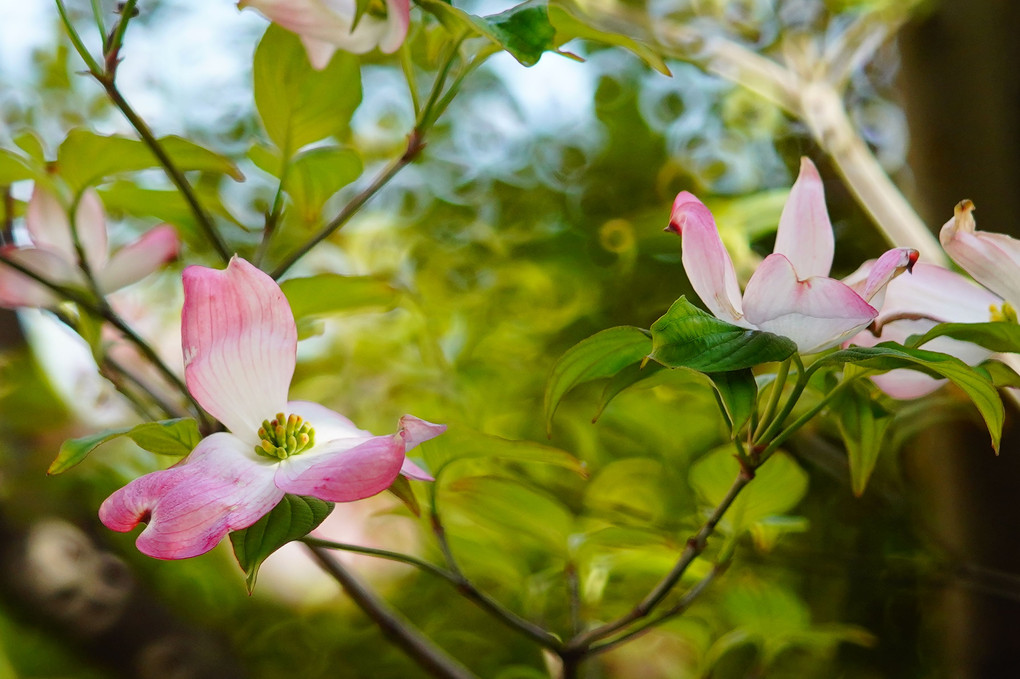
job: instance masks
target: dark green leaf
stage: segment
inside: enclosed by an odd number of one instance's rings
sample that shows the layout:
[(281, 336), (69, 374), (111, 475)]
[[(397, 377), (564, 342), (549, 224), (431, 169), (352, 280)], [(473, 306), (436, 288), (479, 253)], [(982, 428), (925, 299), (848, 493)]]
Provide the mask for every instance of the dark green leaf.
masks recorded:
[(259, 568), (266, 558), (286, 543), (303, 537), (320, 525), (333, 509), (333, 503), (314, 498), (287, 494), (274, 509), (248, 528), (232, 532), (230, 538), (236, 559), (244, 572), (246, 584), (249, 594), (253, 591)]
[(876, 463), (883, 443), (885, 433), (893, 417), (877, 403), (866, 386), (860, 382), (855, 382), (836, 396), (830, 406), (837, 416), (837, 424), (847, 451), (853, 492), (857, 497), (862, 495)]
[(937, 377), (948, 378), (968, 395), (979, 411), (990, 433), (993, 449), (998, 452), (1004, 417), (1004, 409), (997, 391), (989, 380), (955, 357), (940, 353), (902, 347), (892, 343), (883, 343), (873, 347), (852, 347), (824, 356), (812, 366), (853, 364), (861, 368), (881, 373), (900, 368), (915, 370)]
[(656, 363), (635, 363), (625, 367), (610, 378), (600, 397), (596, 412), (592, 419), (593, 423), (597, 421), (611, 401), (624, 390), (639, 383), (645, 382), (653, 378), (659, 378), (665, 367)]
[(362, 171), (361, 157), (354, 150), (337, 147), (320, 147), (303, 152), (295, 156), (290, 165), (284, 186), (285, 190), (291, 198), (303, 221), (310, 223), (318, 223), (324, 205), (335, 193), (359, 177)]
[(531, 66), (538, 62), (544, 52), (555, 49), (554, 40), (557, 32), (550, 22), (548, 8), (546, 0), (530, 0), (498, 14), (482, 17), (472, 17), (473, 22), (487, 35), (493, 39), (523, 65)]
[(1020, 352), (1020, 324), (1006, 322), (989, 322), (985, 323), (945, 323), (937, 325), (922, 335), (912, 335), (904, 343), (908, 348), (918, 348), (934, 338), (943, 336), (980, 345), (993, 351), (1009, 353)]
[(370, 308), (393, 309), (399, 301), (399, 291), (384, 280), (369, 276), (345, 276), (337, 274), (320, 274), (312, 277), (288, 279), (281, 283), (281, 288), (287, 297), (297, 321), (325, 314)]
[(561, 356), (554, 367), (546, 386), (544, 408), (547, 430), (551, 430), (552, 419), (561, 399), (568, 391), (582, 383), (601, 378), (613, 376), (625, 367), (642, 361), (652, 346), (646, 331), (632, 326), (621, 326), (601, 331), (575, 345)]
[(741, 370), (768, 362), (781, 361), (796, 353), (796, 345), (790, 339), (769, 333), (741, 328), (719, 320), (694, 306), (681, 296), (664, 315), (651, 326), (653, 348), (650, 357), (668, 367), (687, 367), (706, 373)]
[(313, 69), (299, 38), (295, 35), (274, 24), (267, 29), (256, 50), (254, 60), (254, 95), (257, 108), (268, 136), (288, 158), (304, 146), (331, 136), (340, 137), (348, 130), (350, 119), (361, 100), (360, 62), (356, 56), (342, 51), (337, 53), (326, 68), (320, 71)]
[(602, 30), (593, 25), (593, 20), (572, 3), (554, 0), (549, 6), (548, 11), (549, 20), (556, 30), (556, 45), (559, 46), (574, 38), (580, 38), (610, 45), (620, 46), (630, 51), (640, 58), (648, 65), (666, 76), (672, 75), (668, 67), (656, 51), (645, 44), (625, 35)]
[(741, 430), (751, 418), (756, 406), (757, 392), (757, 384), (750, 368), (742, 370), (713, 373), (708, 375), (714, 387), (719, 399), (721, 407), (730, 424), (732, 437), (737, 437)]
[(460, 35), (467, 31), (487, 38), (510, 54), (525, 66), (535, 65), (545, 51), (555, 51), (556, 30), (549, 21), (549, 14), (546, 0), (530, 0), (499, 14), (483, 17), (472, 15), (441, 0), (421, 0), (416, 3), (426, 11), (432, 14), (454, 35)]
[(196, 421), (191, 418), (178, 418), (168, 420), (144, 423), (133, 428), (126, 433), (139, 447), (156, 454), (182, 457), (188, 455), (202, 439)]
[[(60, 174), (75, 192), (87, 187), (95, 185), (116, 174), (143, 170), (160, 166), (159, 161), (143, 141), (117, 136), (103, 136), (80, 128), (70, 131), (58, 150), (57, 163)], [(229, 159), (183, 138), (175, 136), (168, 136), (159, 139), (160, 144), (180, 171), (198, 170), (226, 174), (239, 181), (243, 179), (243, 175)]]

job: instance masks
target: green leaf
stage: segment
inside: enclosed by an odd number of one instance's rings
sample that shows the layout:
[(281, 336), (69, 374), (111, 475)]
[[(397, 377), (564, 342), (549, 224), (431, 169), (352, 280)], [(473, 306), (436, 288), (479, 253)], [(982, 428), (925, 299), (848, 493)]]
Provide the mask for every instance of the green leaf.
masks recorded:
[(624, 368), (643, 360), (651, 348), (651, 343), (645, 330), (629, 326), (621, 326), (601, 331), (575, 345), (561, 356), (555, 365), (546, 386), (544, 404), (547, 432), (551, 432), (552, 419), (563, 396), (574, 387), (586, 382), (615, 375)]
[(965, 392), (978, 409), (990, 433), (993, 449), (998, 452), (1004, 418), (1004, 408), (997, 391), (988, 378), (982, 375), (955, 357), (940, 353), (908, 348), (886, 342), (870, 348), (853, 347), (832, 353), (819, 359), (813, 366), (852, 364), (879, 373), (899, 368), (915, 370), (937, 377), (947, 378)]
[(308, 150), (295, 156), (289, 167), (284, 187), (304, 221), (310, 223), (318, 223), (324, 205), (338, 191), (358, 178), (363, 170), (361, 158), (354, 150), (337, 147), (324, 147)]
[(24, 130), (15, 136), (13, 140), (15, 144), (29, 156), (37, 165), (42, 166), (46, 164), (46, 153), (42, 142), (38, 135), (32, 130)]
[(454, 461), (470, 459), (495, 459), (526, 463), (538, 463), (565, 468), (581, 475), (586, 475), (585, 464), (565, 451), (550, 446), (529, 441), (515, 441), (496, 436), (488, 435), (460, 425), (451, 424), (442, 435), (421, 444), (418, 448), (432, 473), (437, 477), (445, 466)]
[(544, 52), (555, 49), (556, 29), (550, 24), (547, 0), (530, 0), (498, 14), (482, 17), (472, 17), (473, 23), (508, 52), (524, 66), (531, 66), (538, 62)]
[(387, 490), (400, 500), (415, 516), (421, 516), (420, 506), (407, 477), (398, 475), (392, 484)]
[(834, 397), (830, 407), (837, 414), (837, 424), (847, 451), (853, 492), (858, 497), (862, 495), (881, 451), (885, 433), (893, 417), (877, 403), (866, 386), (860, 382), (855, 382)]
[[(205, 243), (205, 237), (198, 226), (192, 210), (178, 190), (151, 189), (140, 187), (135, 182), (118, 180), (99, 191), (104, 205), (109, 213), (121, 212), (138, 217), (153, 217), (173, 225), (185, 240), (195, 243)], [(204, 207), (212, 213), (236, 225), (241, 226), (237, 220), (225, 207), (215, 187), (203, 183), (192, 187)]]
[(273, 23), (267, 30), (256, 49), (254, 59), (254, 94), (257, 109), (269, 137), (288, 158), (304, 146), (331, 136), (340, 137), (348, 130), (351, 117), (362, 99), (360, 63), (356, 56), (342, 51), (337, 53), (326, 68), (320, 71), (313, 69), (299, 38)]
[(996, 388), (1010, 387), (1013, 388), (1020, 388), (1020, 376), (1013, 367), (994, 359), (983, 362), (973, 368), (974, 370), (983, 376), (989, 379)]
[(908, 348), (918, 348), (934, 338), (943, 336), (980, 345), (993, 351), (1008, 353), (1020, 352), (1020, 325), (1008, 322), (989, 322), (985, 323), (945, 323), (937, 325), (922, 335), (912, 335), (903, 343)]
[(579, 38), (621, 47), (630, 51), (641, 59), (649, 66), (667, 76), (672, 75), (667, 65), (658, 53), (647, 45), (625, 35), (601, 30), (593, 24), (593, 20), (572, 3), (554, 1), (548, 8), (549, 21), (556, 30), (556, 45), (559, 46), (572, 39)]
[(565, 554), (568, 538), (573, 529), (573, 514), (557, 499), (510, 479), (487, 476), (473, 476), (459, 479), (446, 486), (445, 504), (455, 504), (473, 519), (495, 527), (503, 531), (510, 531), (511, 536), (526, 535), (540, 542), (550, 551), (557, 554)]
[(744, 426), (748, 423), (756, 407), (757, 393), (757, 384), (752, 371), (748, 369), (715, 373), (708, 374), (719, 400), (720, 406), (729, 422), (731, 430), (731, 437), (736, 438)]
[[(780, 452), (775, 454), (755, 472), (755, 477), (736, 498), (724, 516), (720, 528), (732, 534), (736, 534), (769, 517), (786, 513), (797, 505), (806, 493), (808, 485), (808, 475), (786, 454)], [(740, 470), (739, 462), (734, 457), (732, 447), (724, 446), (713, 451), (694, 463), (690, 472), (690, 483), (704, 503), (713, 507), (717, 506), (727, 494)]]
[(36, 173), (32, 165), (28, 160), (13, 152), (4, 149), (0, 149), (0, 186), (7, 186), (15, 182), (35, 177)]
[(550, 22), (547, 0), (530, 0), (499, 14), (483, 17), (472, 15), (441, 0), (420, 0), (417, 4), (424, 10), (432, 14), (454, 35), (459, 35), (467, 31), (485, 37), (509, 53), (523, 65), (531, 66), (538, 62), (544, 51), (555, 51), (556, 30)]
[(593, 424), (599, 419), (606, 408), (613, 399), (625, 390), (639, 383), (645, 382), (654, 378), (661, 379), (665, 367), (659, 364), (650, 362), (645, 364), (635, 363), (625, 367), (610, 378), (600, 397), (596, 412), (592, 419)]
[[(108, 177), (118, 174), (160, 167), (159, 161), (146, 144), (142, 141), (119, 136), (103, 136), (84, 129), (71, 130), (58, 149), (57, 162), (59, 172), (74, 193), (100, 183)], [(196, 170), (226, 174), (240, 182), (244, 177), (232, 161), (223, 156), (178, 136), (169, 136), (158, 139), (161, 146), (180, 171)]]
[(785, 360), (797, 351), (793, 340), (770, 333), (741, 328), (722, 321), (697, 308), (681, 296), (664, 315), (651, 326), (653, 348), (650, 357), (668, 367), (687, 367), (706, 373), (740, 370), (771, 362)]
[(393, 309), (399, 301), (400, 292), (386, 281), (370, 276), (346, 276), (328, 273), (309, 277), (286, 279), (280, 286), (288, 300), (297, 322), (316, 316), (339, 312), (372, 308)]
[(133, 428), (126, 433), (139, 447), (156, 454), (182, 457), (187, 455), (195, 448), (202, 438), (195, 420), (191, 418), (179, 418), (168, 420), (144, 423)]
[(288, 542), (302, 538), (321, 524), (333, 509), (333, 503), (314, 498), (287, 494), (274, 509), (248, 528), (232, 532), (230, 538), (236, 559), (244, 572), (246, 584), (249, 594), (253, 591), (260, 566), (271, 554)]
[(79, 438), (66, 440), (61, 446), (56, 457), (47, 470), (47, 475), (56, 475), (64, 472), (80, 463), (98, 446), (126, 434), (133, 428), (129, 427), (120, 429), (107, 431)]
[(82, 462), (95, 448), (109, 441), (127, 435), (138, 445), (144, 449), (161, 455), (184, 456), (191, 452), (201, 439), (196, 422), (190, 418), (174, 419), (144, 423), (131, 427), (110, 430), (79, 438), (66, 440), (61, 446), (57, 456), (47, 470), (47, 474), (54, 475), (62, 473)]

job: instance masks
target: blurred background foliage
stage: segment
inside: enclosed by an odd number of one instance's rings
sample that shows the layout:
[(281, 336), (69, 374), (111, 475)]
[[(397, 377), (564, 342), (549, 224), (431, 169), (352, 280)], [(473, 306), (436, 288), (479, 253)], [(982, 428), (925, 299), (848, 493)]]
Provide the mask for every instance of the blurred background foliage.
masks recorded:
[[(470, 78), (431, 136), (421, 160), (408, 167), (347, 226), (302, 262), (296, 274), (329, 271), (364, 277), (341, 308), (299, 313), (304, 337), (292, 397), (323, 402), (372, 431), (387, 431), (405, 411), (451, 426), (451, 433), (422, 447), (432, 468), (454, 457), (434, 489), (452, 547), (468, 576), (511, 609), (565, 636), (572, 626), (567, 573), (576, 571), (580, 618), (603, 622), (628, 611), (667, 570), (733, 474), (725, 423), (704, 385), (678, 372), (618, 396), (597, 418), (602, 385), (576, 390), (561, 404), (548, 441), (542, 416), (543, 387), (555, 360), (575, 342), (614, 324), (647, 327), (681, 294), (693, 294), (683, 274), (677, 237), (662, 233), (675, 192), (691, 189), (710, 203), (743, 278), (771, 247), (772, 234), (801, 154), (824, 163), (802, 125), (754, 94), (681, 61), (669, 60), (670, 79), (622, 49), (571, 42), (583, 65), (549, 53), (529, 71), (502, 53)], [(6, 349), (0, 362), (0, 578), (0, 677), (210, 676), (409, 677), (421, 674), (293, 545), (268, 560), (252, 598), (226, 546), (191, 561), (163, 563), (139, 555), (127, 537), (104, 530), (94, 516), (101, 499), (132, 477), (167, 463), (122, 442), (110, 443), (77, 469), (54, 479), (43, 475), (62, 440), (123, 421), (129, 411), (95, 375), (87, 356), (40, 314), (4, 315)], [(763, 470), (708, 550), (737, 549), (731, 567), (684, 616), (588, 664), (588, 677), (925, 677), (945, 675), (949, 609), (942, 594), (959, 572), (919, 494), (890, 446), (865, 496), (854, 499), (836, 428), (819, 425)], [(266, 22), (225, 2), (143, 1), (124, 48), (120, 85), (159, 134), (180, 134), (232, 158), (246, 181), (209, 173), (198, 180), (202, 194), (223, 207), (219, 222), (233, 247), (251, 249), (260, 227), (277, 191), (267, 141), (251, 100), (251, 55)], [(6, 4), (0, 11), (0, 146), (52, 157), (69, 129), (129, 132), (100, 89), (84, 78), (51, 9)], [(356, 556), (353, 566), (423, 631), (484, 678), (521, 679), (549, 676), (551, 661), (526, 639), (504, 628), (429, 574)], [(698, 2), (594, 3), (587, 11), (695, 23), (770, 56), (798, 41), (831, 42), (862, 12), (909, 11), (920, 21), (939, 9), (931, 2), (707, 0)], [(287, 211), (279, 247), (318, 229), (387, 160), (401, 153), (414, 118), (399, 65), (369, 56), (362, 65), (362, 101), (339, 141), (358, 153), (346, 162), (353, 185)], [(891, 42), (851, 78), (844, 104), (883, 168), (910, 186), (908, 122), (897, 89), (901, 52)], [(321, 532), (340, 540), (441, 558), (427, 523), (388, 497), (338, 508)], [(102, 186), (118, 239), (173, 215), (174, 204), (157, 199), (169, 186), (160, 173), (145, 172)], [(179, 270), (121, 294), (145, 333), (172, 356), (177, 336)], [(838, 180), (827, 173), (826, 189), (837, 236), (838, 275), (879, 250), (882, 240)], [(34, 597), (15, 556), (46, 517), (60, 517), (83, 532), (58, 535), (47, 558), (68, 561), (75, 576)], [(412, 55), (424, 88), (436, 66), (442, 29), (413, 12)], [(130, 627), (89, 625), (120, 596), (144, 611)], [(69, 3), (87, 35), (88, 2)], [(498, 4), (456, 3), (480, 15), (500, 10)], [(953, 412), (957, 394), (943, 390), (938, 413)], [(27, 189), (15, 184), (13, 217), (21, 215)], [(187, 262), (213, 260), (188, 249)], [(35, 340), (30, 350), (19, 337), (18, 327)], [(913, 415), (936, 412), (929, 399)], [(515, 444), (520, 455), (494, 452)], [(707, 574), (710, 558), (690, 575)], [(938, 214), (962, 196), (948, 196)]]

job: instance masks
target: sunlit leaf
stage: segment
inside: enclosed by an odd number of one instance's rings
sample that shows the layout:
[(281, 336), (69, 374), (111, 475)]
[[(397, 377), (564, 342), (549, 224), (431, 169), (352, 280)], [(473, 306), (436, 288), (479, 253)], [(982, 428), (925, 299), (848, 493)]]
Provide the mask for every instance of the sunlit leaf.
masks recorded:
[(883, 343), (873, 347), (852, 347), (824, 356), (815, 365), (839, 365), (850, 363), (879, 373), (899, 368), (903, 368), (920, 371), (933, 376), (947, 378), (965, 392), (978, 409), (990, 433), (993, 449), (998, 452), (1004, 417), (1004, 409), (997, 391), (987, 377), (983, 376), (957, 358), (946, 354), (902, 347), (892, 343)]
[[(720, 526), (732, 533), (739, 533), (758, 521), (774, 515), (784, 514), (795, 507), (807, 492), (808, 476), (789, 455), (780, 452), (775, 454), (764, 464), (755, 471), (755, 478), (747, 484), (727, 511)], [(690, 473), (690, 483), (704, 503), (713, 507), (719, 505), (731, 488), (740, 470), (740, 466), (731, 447), (727, 446), (715, 450), (697, 461), (692, 467)]]
[(36, 173), (29, 161), (17, 154), (5, 149), (0, 149), (0, 186), (7, 186), (15, 182), (35, 177)]
[(338, 274), (320, 274), (308, 277), (288, 279), (281, 283), (281, 287), (290, 304), (296, 320), (300, 321), (315, 316), (346, 311), (375, 308), (387, 310), (395, 307), (399, 301), (400, 292), (386, 281), (370, 276), (345, 276)]
[(87, 436), (64, 441), (61, 446), (56, 457), (47, 470), (47, 474), (52, 475), (60, 474), (82, 462), (93, 450), (102, 444), (119, 437), (126, 435), (132, 428), (113, 429)]
[[(57, 164), (60, 174), (74, 192), (95, 185), (114, 175), (160, 167), (160, 162), (146, 144), (139, 140), (118, 136), (103, 136), (84, 129), (75, 129), (70, 132), (58, 149)], [(168, 136), (159, 139), (159, 143), (178, 169), (183, 171), (196, 170), (226, 174), (239, 181), (244, 178), (233, 162), (221, 155), (180, 137)]]
[(648, 65), (666, 76), (672, 75), (661, 56), (653, 48), (626, 35), (603, 30), (594, 25), (593, 20), (572, 3), (554, 0), (548, 6), (549, 20), (556, 30), (556, 45), (558, 46), (574, 38), (580, 38), (610, 45), (620, 46), (630, 51), (640, 58)]
[(988, 360), (974, 367), (974, 370), (991, 381), (996, 388), (1010, 387), (1008, 388), (1020, 388), (1020, 376), (1015, 369), (1008, 365), (997, 360)]
[(542, 464), (565, 468), (579, 474), (585, 474), (585, 465), (574, 456), (560, 449), (530, 441), (516, 441), (481, 433), (461, 425), (451, 424), (443, 435), (423, 443), (417, 448), (434, 474), (438, 476), (443, 467), (454, 461), (466, 459), (489, 459)]
[(580, 342), (563, 354), (555, 365), (546, 386), (544, 404), (547, 431), (551, 429), (552, 419), (562, 397), (573, 388), (588, 381), (612, 376), (627, 366), (640, 362), (648, 354), (652, 345), (646, 331), (635, 327), (622, 326), (604, 330)]
[(363, 170), (360, 156), (354, 150), (337, 147), (319, 147), (300, 153), (294, 157), (290, 164), (284, 186), (304, 222), (314, 223), (319, 220), (324, 204), (338, 191), (358, 178)]
[(903, 344), (908, 347), (918, 348), (934, 338), (944, 336), (962, 341), (971, 342), (997, 352), (1020, 352), (1020, 325), (1008, 322), (990, 322), (986, 323), (945, 323), (937, 325), (922, 335), (912, 335)]
[(444, 496), (446, 504), (454, 503), (462, 507), (471, 518), (502, 529), (512, 531), (510, 535), (523, 534), (541, 542), (546, 548), (555, 553), (566, 553), (567, 539), (573, 529), (573, 515), (564, 505), (551, 496), (530, 488), (510, 479), (485, 476), (474, 476), (459, 479), (446, 486)]
[(144, 423), (137, 426), (128, 431), (127, 435), (140, 447), (156, 454), (182, 457), (189, 454), (202, 439), (196, 421), (191, 418), (178, 418), (168, 420)]
[(129, 436), (136, 444), (145, 449), (162, 455), (181, 456), (188, 455), (201, 438), (194, 420), (190, 418), (179, 418), (169, 420), (149, 422), (130, 427), (110, 430), (79, 438), (66, 440), (61, 446), (57, 456), (48, 468), (47, 473), (53, 475), (62, 473), (82, 462), (95, 448), (109, 441), (124, 436)]
[(340, 137), (348, 130), (350, 119), (361, 100), (360, 62), (356, 56), (342, 51), (337, 53), (326, 68), (320, 71), (313, 69), (298, 36), (274, 24), (267, 29), (256, 50), (254, 60), (254, 95), (257, 109), (269, 137), (286, 156), (291, 156), (307, 144), (332, 136)]
[(651, 358), (669, 367), (686, 367), (707, 373), (741, 370), (769, 362), (782, 361), (796, 352), (796, 346), (790, 339), (769, 333), (741, 328), (722, 321), (699, 309), (682, 297), (669, 308), (668, 312), (651, 326), (652, 346)]
[(862, 495), (876, 463), (881, 450), (886, 430), (892, 421), (892, 416), (879, 405), (863, 383), (855, 382), (841, 392), (833, 399), (830, 408), (836, 415), (836, 420), (848, 455), (853, 493), (858, 496)]
[(244, 572), (246, 585), (249, 593), (253, 591), (260, 566), (271, 554), (288, 542), (302, 538), (321, 524), (333, 509), (333, 503), (314, 498), (287, 494), (274, 509), (248, 528), (232, 532), (230, 538), (236, 559)]

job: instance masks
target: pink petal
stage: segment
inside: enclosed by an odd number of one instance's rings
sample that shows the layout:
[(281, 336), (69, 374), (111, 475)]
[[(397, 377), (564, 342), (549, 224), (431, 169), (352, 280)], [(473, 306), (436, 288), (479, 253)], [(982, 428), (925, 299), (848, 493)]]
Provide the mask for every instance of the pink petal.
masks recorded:
[(793, 186), (780, 218), (774, 249), (775, 253), (783, 254), (792, 264), (798, 275), (802, 280), (815, 276), (829, 276), (834, 253), (834, 235), (825, 202), (823, 184), (815, 166), (807, 157), (802, 157), (799, 176)]
[(173, 227), (167, 224), (162, 224), (148, 231), (138, 239), (114, 253), (106, 267), (98, 272), (98, 281), (101, 289), (105, 292), (112, 292), (142, 279), (176, 257), (179, 250), (180, 242)]
[(75, 263), (77, 258), (70, 232), (70, 224), (64, 208), (54, 194), (36, 184), (26, 209), (25, 222), (31, 240), (34, 245), (50, 250), (58, 254), (69, 263)]
[(399, 434), (404, 438), (405, 444), (405, 450), (409, 451), (426, 441), (430, 440), (440, 435), (446, 431), (447, 425), (434, 424), (411, 415), (405, 415), (400, 418), (399, 425)]
[(403, 41), (409, 24), (409, 5), (406, 0), (387, 0), (388, 16), (384, 19), (367, 14), (362, 17), (355, 30), (351, 31), (355, 10), (355, 1), (346, 2), (342, 0), (328, 2), (321, 0), (241, 0), (239, 7), (252, 7), (277, 24), (301, 37), (314, 67), (322, 69), (327, 63), (325, 43), (337, 49), (361, 55), (378, 47), (389, 53), (395, 51)]
[(682, 259), (684, 267), (692, 286), (703, 302), (716, 317), (729, 322), (747, 326), (742, 313), (740, 291), (732, 261), (721, 240), (712, 215), (705, 205), (693, 195), (685, 191), (680, 193), (674, 201), (669, 225), (666, 230), (676, 233), (682, 237)]
[(315, 70), (323, 70), (328, 66), (333, 56), (337, 50), (337, 47), (331, 43), (305, 36), (299, 37), (305, 49), (310, 63)]
[[(56, 305), (60, 300), (50, 289), (11, 267), (0, 262), (0, 307), (10, 308), (25, 307), (51, 307)], [(65, 259), (62, 253), (47, 248), (18, 248), (13, 246), (2, 249), (5, 257), (47, 278), (55, 283), (63, 285), (82, 283), (78, 269)]]
[(95, 189), (90, 188), (83, 193), (78, 204), (75, 219), (75, 226), (89, 265), (94, 273), (101, 271), (106, 266), (108, 258), (108, 249), (106, 215), (100, 198)]
[(404, 461), (404, 441), (400, 435), (377, 436), (366, 439), (342, 439), (321, 443), (316, 431), (316, 445), (313, 450), (290, 457), (280, 463), (276, 476), (276, 485), (286, 492), (317, 497), (324, 500), (336, 502), (348, 502), (372, 496), (388, 488), (396, 478)]
[(970, 200), (964, 200), (956, 206), (953, 218), (944, 225), (940, 233), (940, 241), (951, 258), (979, 282), (1001, 296), (1015, 307), (1020, 307), (1020, 242), (1003, 234), (976, 231), (976, 225), (972, 213), (974, 206)]
[(272, 483), (276, 466), (260, 460), (245, 442), (227, 433), (217, 433), (201, 441), (189, 457), (175, 467), (149, 474), (133, 481), (110, 496), (100, 507), (99, 516), (104, 525), (115, 531), (127, 532), (143, 521), (148, 524), (136, 541), (137, 549), (150, 556), (163, 559), (182, 559), (208, 552), (230, 531), (248, 527), (272, 509), (285, 494)]
[(854, 284), (844, 281), (866, 301), (870, 302), (874, 301), (875, 306), (881, 307), (883, 302), (885, 289), (887, 285), (905, 271), (911, 271), (918, 258), (918, 251), (908, 248), (897, 248), (888, 251), (878, 258), (871, 267), (866, 278)]
[(410, 5), (409, 0), (387, 0), (387, 30), (378, 43), (381, 52), (390, 54), (396, 51), (405, 40), (410, 24)]
[[(399, 434), (404, 438), (405, 448), (405, 453), (413, 449), (423, 442), (438, 436), (446, 431), (446, 425), (434, 424), (410, 415), (404, 415), (400, 420)], [(399, 473), (406, 477), (418, 480), (429, 481), (435, 480), (428, 472), (406, 457)]]
[(297, 337), (296, 327), (288, 302), (275, 281), (246, 261), (235, 256), (224, 271), (189, 265), (183, 273), (185, 299), (182, 316), (182, 337), (186, 380), (189, 390), (202, 406), (237, 436), (253, 447), (258, 441), (257, 430), (263, 421), (285, 411), (287, 394), (295, 366)]
[(819, 277), (799, 280), (792, 264), (782, 254), (772, 254), (765, 258), (748, 283), (744, 298), (745, 318), (757, 328), (790, 338), (797, 344), (800, 353), (806, 354), (813, 353), (838, 344), (868, 325), (878, 312), (846, 285), (834, 279)]

